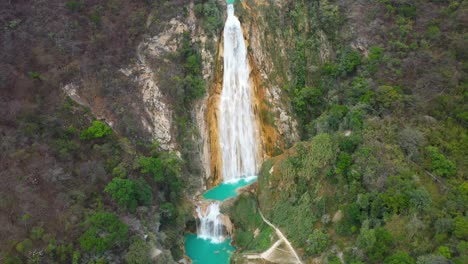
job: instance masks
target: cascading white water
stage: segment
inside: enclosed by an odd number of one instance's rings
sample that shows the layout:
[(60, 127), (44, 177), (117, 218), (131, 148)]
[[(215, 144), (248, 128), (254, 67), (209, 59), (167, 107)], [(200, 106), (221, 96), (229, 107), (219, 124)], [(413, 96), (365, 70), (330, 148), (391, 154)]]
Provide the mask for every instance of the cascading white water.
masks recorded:
[(207, 239), (214, 243), (220, 243), (224, 241), (224, 227), (220, 217), (221, 216), (220, 212), (219, 203), (211, 203), (203, 213), (201, 206), (196, 208), (197, 215), (200, 221), (200, 224), (198, 228), (197, 233), (200, 238)]
[(222, 176), (225, 182), (234, 182), (244, 177), (256, 175), (258, 171), (258, 132), (252, 108), (251, 99), (251, 94), (249, 78), (249, 67), (247, 59), (247, 52), (240, 22), (234, 14), (234, 8), (232, 4), (228, 4), (228, 17), (225, 24), (224, 33), (224, 65), (223, 88), (221, 94), (219, 110), (219, 130), (222, 164)]
[[(258, 148), (257, 144), (258, 132), (252, 108), (249, 78), (249, 68), (247, 60), (247, 52), (240, 23), (238, 19), (234, 14), (234, 8), (232, 4), (228, 4), (228, 17), (225, 24), (224, 33), (224, 66), (223, 87), (220, 100), (219, 113), (220, 111), (219, 124), (219, 128), (220, 144), (222, 156), (222, 175), (225, 182), (235, 182), (242, 178), (256, 175), (258, 168)], [(214, 243), (221, 243), (224, 239), (224, 226), (221, 220), (221, 215), (218, 203), (211, 203), (204, 212), (201, 207), (197, 207), (197, 213), (200, 223), (197, 231), (198, 237), (209, 240)]]

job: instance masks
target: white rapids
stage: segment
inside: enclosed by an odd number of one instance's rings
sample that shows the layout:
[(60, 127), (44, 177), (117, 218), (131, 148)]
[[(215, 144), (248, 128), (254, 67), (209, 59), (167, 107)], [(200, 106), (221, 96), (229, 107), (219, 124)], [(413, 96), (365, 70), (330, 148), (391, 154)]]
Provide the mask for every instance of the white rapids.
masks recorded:
[(197, 231), (198, 237), (209, 240), (213, 243), (220, 243), (224, 241), (224, 226), (220, 217), (220, 209), (218, 203), (213, 202), (208, 206), (204, 212), (201, 207), (197, 207), (196, 211), (199, 219), (200, 220), (200, 224)]

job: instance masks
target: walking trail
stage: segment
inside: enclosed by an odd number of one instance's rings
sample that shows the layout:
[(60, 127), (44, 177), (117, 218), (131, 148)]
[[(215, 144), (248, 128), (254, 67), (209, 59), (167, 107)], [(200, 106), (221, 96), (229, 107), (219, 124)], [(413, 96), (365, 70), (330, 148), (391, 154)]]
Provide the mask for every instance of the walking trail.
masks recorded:
[(274, 243), (271, 247), (262, 253), (257, 254), (253, 253), (249, 254), (244, 254), (245, 257), (250, 260), (258, 259), (262, 259), (271, 262), (275, 263), (294, 264), (303, 264), (300, 258), (294, 249), (291, 244), (279, 229), (266, 219), (259, 210), (260, 215), (264, 222), (274, 229), (276, 233), (279, 238), (279, 240)]

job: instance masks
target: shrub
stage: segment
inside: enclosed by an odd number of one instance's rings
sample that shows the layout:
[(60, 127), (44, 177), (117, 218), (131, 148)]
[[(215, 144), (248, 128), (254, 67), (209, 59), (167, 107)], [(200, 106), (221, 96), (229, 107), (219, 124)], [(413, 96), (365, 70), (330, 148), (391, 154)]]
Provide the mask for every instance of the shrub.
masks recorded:
[(338, 156), (336, 167), (336, 173), (344, 175), (346, 175), (346, 173), (351, 165), (352, 161), (351, 155), (345, 152), (340, 152), (340, 153)]
[(127, 179), (118, 178), (114, 178), (106, 187), (104, 191), (110, 194), (113, 200), (114, 200), (121, 206), (128, 208), (132, 213), (136, 209), (137, 205), (141, 204), (148, 205), (151, 203), (152, 197), (151, 187), (148, 184), (144, 179), (133, 180)]
[(20, 242), (16, 245), (16, 250), (18, 253), (25, 254), (31, 250), (33, 246), (33, 244), (31, 240), (30, 239), (26, 239)]
[(340, 68), (342, 72), (347, 73), (352, 73), (361, 63), (361, 57), (359, 53), (359, 52), (352, 50), (346, 50), (343, 54), (340, 61)]
[(329, 235), (321, 230), (314, 230), (314, 231), (309, 237), (307, 243), (308, 241), (308, 246), (306, 249), (308, 253), (313, 254), (318, 254), (323, 252), (329, 245), (331, 241)]
[(442, 256), (448, 259), (452, 258), (451, 257), (451, 253), (449, 248), (445, 246), (440, 246), (437, 250), (437, 254)]
[(398, 251), (398, 252), (389, 257), (385, 259), (384, 263), (387, 264), (414, 264), (417, 262), (406, 252), (402, 251)]
[(377, 88), (375, 95), (375, 101), (374, 101), (376, 108), (380, 109), (381, 110), (391, 110), (398, 107), (400, 104), (403, 97), (398, 88), (396, 87), (384, 85)]
[(154, 157), (140, 157), (137, 161), (137, 165), (142, 173), (147, 173), (151, 174), (156, 182), (160, 181), (163, 177), (163, 165), (161, 159)]
[(33, 71), (32, 72), (28, 72), (28, 76), (32, 79), (37, 80), (44, 80), (44, 78), (39, 72)]
[(69, 1), (65, 3), (65, 5), (69, 10), (74, 12), (82, 10), (84, 6), (84, 3), (82, 1), (78, 1), (72, 0), (74, 1)]
[(423, 187), (420, 188), (415, 190), (409, 193), (410, 198), (410, 202), (413, 208), (415, 208), (418, 210), (425, 210), (429, 209), (432, 203), (432, 199), (431, 196), (427, 190)]
[(42, 239), (42, 238), (44, 234), (44, 229), (41, 227), (35, 227), (30, 231), (30, 235), (31, 239), (36, 240)]
[(208, 0), (203, 3), (199, 3), (195, 5), (195, 15), (202, 21), (202, 25), (205, 30), (210, 33), (214, 33), (222, 28), (223, 22), (222, 15), (215, 0)]
[(416, 264), (449, 264), (453, 263), (451, 262), (444, 257), (443, 256), (431, 254), (431, 255), (418, 256), (417, 260)]
[(468, 222), (465, 217), (459, 216), (457, 218), (456, 216), (454, 223), (455, 223), (453, 232), (456, 237), (460, 239), (468, 240)]
[(448, 159), (441, 153), (437, 147), (432, 146), (428, 146), (427, 148), (426, 146), (426, 151), (428, 154), (430, 161), (430, 170), (434, 173), (440, 176), (451, 177), (449, 176), (454, 176), (456, 173), (456, 167), (454, 163)]
[(85, 140), (89, 140), (93, 139), (102, 138), (112, 134), (112, 129), (106, 124), (100, 121), (97, 120), (92, 122), (92, 125), (83, 131), (82, 131), (80, 135), (80, 139)]
[(133, 242), (130, 246), (125, 256), (126, 263), (131, 264), (148, 264), (153, 263), (150, 256), (150, 246), (138, 237), (135, 237)]
[(89, 252), (102, 253), (123, 242), (127, 235), (128, 227), (123, 223), (119, 220), (117, 216), (111, 213), (100, 212), (96, 213), (87, 219), (86, 224), (86, 231), (79, 239), (80, 247)]

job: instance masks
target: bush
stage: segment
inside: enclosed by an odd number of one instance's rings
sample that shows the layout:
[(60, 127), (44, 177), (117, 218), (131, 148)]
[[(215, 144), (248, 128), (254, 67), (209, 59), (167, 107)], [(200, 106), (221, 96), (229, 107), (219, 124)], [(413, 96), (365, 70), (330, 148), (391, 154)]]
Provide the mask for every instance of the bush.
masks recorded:
[(161, 159), (154, 157), (139, 157), (137, 161), (137, 165), (142, 173), (147, 173), (151, 174), (156, 182), (162, 180), (163, 176), (163, 165)]
[(39, 72), (33, 71), (32, 72), (28, 72), (28, 76), (32, 79), (37, 80), (44, 80), (44, 78)]
[(150, 256), (150, 246), (138, 237), (135, 237), (133, 242), (130, 246), (125, 256), (126, 263), (131, 264), (149, 264), (153, 263)]
[(195, 5), (195, 14), (199, 19), (202, 23), (203, 28), (209, 33), (215, 33), (222, 28), (223, 22), (222, 15), (215, 0), (209, 0), (204, 3), (199, 3)]
[(74, 12), (82, 10), (84, 6), (84, 3), (82, 1), (78, 1), (72, 0), (74, 1), (69, 1), (65, 3), (65, 5), (69, 10)]
[(98, 253), (102, 253), (123, 242), (127, 236), (128, 228), (125, 224), (120, 221), (117, 216), (111, 213), (100, 212), (95, 214), (88, 218), (85, 224), (86, 226), (86, 230), (84, 234), (79, 238), (79, 242), (82, 249), (86, 250), (87, 252)]
[(321, 253), (328, 247), (331, 242), (329, 235), (321, 230), (314, 230), (314, 231), (309, 237), (307, 243), (308, 243), (308, 247), (306, 249), (308, 253), (313, 254), (317, 254)]
[(448, 259), (452, 258), (451, 257), (451, 253), (449, 248), (445, 246), (440, 246), (437, 250), (437, 254), (442, 256)]
[(425, 210), (429, 209), (432, 203), (432, 199), (430, 193), (423, 187), (420, 188), (415, 190), (409, 193), (410, 201), (412, 207), (417, 209), (418, 210)]
[(339, 174), (346, 175), (347, 172), (349, 167), (351, 166), (352, 160), (351, 155), (345, 152), (340, 152), (340, 154), (338, 156), (336, 168), (336, 173)]
[(20, 242), (16, 245), (16, 250), (18, 253), (25, 254), (29, 252), (33, 247), (33, 244), (31, 240), (30, 239), (26, 239)]
[(128, 208), (132, 213), (136, 209), (137, 205), (148, 205), (151, 203), (152, 197), (151, 187), (148, 184), (144, 179), (134, 180), (118, 178), (114, 178), (106, 187), (104, 191), (110, 194), (113, 200), (114, 200), (121, 206)]
[(42, 239), (42, 238), (44, 234), (44, 229), (41, 227), (34, 227), (30, 232), (30, 238), (34, 240), (37, 240)]
[(456, 173), (456, 167), (454, 163), (448, 159), (441, 153), (437, 147), (432, 146), (428, 146), (427, 148), (426, 146), (426, 151), (429, 157), (430, 161), (430, 170), (434, 173), (440, 176), (451, 177), (449, 176), (454, 176)]
[(342, 55), (340, 62), (340, 66), (339, 66), (342, 72), (347, 73), (352, 73), (361, 63), (361, 57), (359, 53), (359, 52), (352, 50), (346, 50)]
[(93, 139), (102, 138), (112, 134), (112, 129), (106, 124), (100, 121), (97, 120), (92, 122), (92, 125), (83, 131), (82, 131), (80, 135), (80, 139), (85, 140), (89, 140)]
[(465, 217), (459, 216), (455, 218), (454, 232), (453, 230), (453, 232), (456, 237), (460, 239), (468, 240), (468, 222)]
[(416, 261), (406, 252), (402, 251), (398, 251), (398, 252), (389, 257), (385, 259), (384, 263), (387, 264), (416, 264)]

